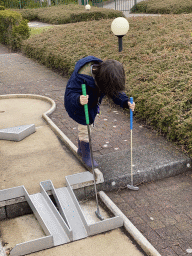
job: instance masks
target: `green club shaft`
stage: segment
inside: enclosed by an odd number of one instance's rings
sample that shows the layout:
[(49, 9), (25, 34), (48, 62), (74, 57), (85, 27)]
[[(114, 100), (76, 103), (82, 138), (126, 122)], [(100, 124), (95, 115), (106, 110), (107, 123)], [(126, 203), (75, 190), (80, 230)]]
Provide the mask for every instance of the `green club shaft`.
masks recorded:
[[(86, 122), (86, 124), (89, 125), (89, 117), (88, 108), (88, 104), (85, 104), (84, 107)], [(86, 85), (84, 84), (82, 84), (82, 93), (85, 97), (86, 95)]]
[[(88, 132), (89, 141), (90, 149), (91, 158), (92, 170), (94, 179), (94, 183), (95, 193), (96, 199), (97, 209), (95, 213), (97, 217), (101, 220), (105, 219), (101, 216), (101, 214), (100, 213), (98, 199), (96, 183), (94, 167), (93, 160), (93, 153), (92, 148), (91, 137), (89, 123), (89, 117), (88, 108), (88, 104), (85, 104), (84, 106), (85, 116)], [(82, 84), (82, 93), (85, 97), (86, 95), (86, 85), (84, 84)]]

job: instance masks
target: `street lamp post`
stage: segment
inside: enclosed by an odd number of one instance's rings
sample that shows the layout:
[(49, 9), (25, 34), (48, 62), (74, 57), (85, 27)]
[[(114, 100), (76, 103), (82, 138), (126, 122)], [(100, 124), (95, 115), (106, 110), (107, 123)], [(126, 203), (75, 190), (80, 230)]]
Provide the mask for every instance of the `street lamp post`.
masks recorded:
[(129, 28), (129, 24), (127, 20), (128, 19), (126, 19), (122, 17), (117, 17), (119, 18), (114, 19), (111, 25), (111, 29), (115, 36), (119, 37), (118, 38), (119, 52), (121, 52), (123, 48), (122, 43), (122, 39), (124, 35), (128, 32)]
[(123, 48), (122, 44), (122, 40), (123, 36), (117, 36), (118, 38), (119, 52), (121, 52)]
[(87, 1), (87, 5), (86, 3), (85, 8), (88, 12), (91, 8), (91, 7), (88, 2), (88, 0)]

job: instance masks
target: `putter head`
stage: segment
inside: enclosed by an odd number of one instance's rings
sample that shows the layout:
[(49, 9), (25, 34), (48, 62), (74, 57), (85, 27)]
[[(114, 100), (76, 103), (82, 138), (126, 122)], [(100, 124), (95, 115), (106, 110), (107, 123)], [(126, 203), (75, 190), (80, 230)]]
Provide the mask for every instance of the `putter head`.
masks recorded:
[(131, 190), (135, 190), (135, 191), (139, 190), (139, 187), (131, 185), (127, 185), (127, 188)]
[(95, 212), (96, 216), (101, 220), (105, 220), (104, 219), (98, 211), (97, 209)]

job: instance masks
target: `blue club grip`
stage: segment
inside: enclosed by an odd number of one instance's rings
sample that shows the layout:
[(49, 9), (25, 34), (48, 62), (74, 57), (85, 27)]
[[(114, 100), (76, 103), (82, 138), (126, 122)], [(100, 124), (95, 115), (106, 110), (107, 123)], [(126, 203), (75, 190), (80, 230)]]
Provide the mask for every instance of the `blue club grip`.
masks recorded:
[[(132, 131), (133, 125), (133, 112), (130, 108), (130, 128)], [(129, 101), (132, 105), (133, 103), (133, 97), (130, 97)]]
[[(84, 107), (85, 114), (86, 124), (89, 125), (89, 117), (88, 108), (88, 104), (85, 104)], [(85, 97), (86, 95), (86, 85), (84, 84), (82, 84), (82, 93)]]

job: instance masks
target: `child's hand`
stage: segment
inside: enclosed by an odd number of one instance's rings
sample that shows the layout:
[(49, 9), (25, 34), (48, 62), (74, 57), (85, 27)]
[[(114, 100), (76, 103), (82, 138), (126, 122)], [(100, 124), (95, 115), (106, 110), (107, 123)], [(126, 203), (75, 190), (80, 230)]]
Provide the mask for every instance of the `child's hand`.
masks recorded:
[(80, 98), (80, 104), (82, 105), (86, 105), (88, 103), (88, 99), (89, 95), (83, 96), (85, 95), (81, 95)]
[(131, 110), (134, 111), (135, 107), (135, 103), (134, 101), (132, 105), (129, 101), (128, 104), (128, 105)]

